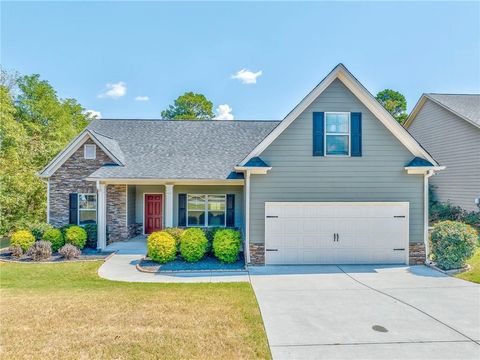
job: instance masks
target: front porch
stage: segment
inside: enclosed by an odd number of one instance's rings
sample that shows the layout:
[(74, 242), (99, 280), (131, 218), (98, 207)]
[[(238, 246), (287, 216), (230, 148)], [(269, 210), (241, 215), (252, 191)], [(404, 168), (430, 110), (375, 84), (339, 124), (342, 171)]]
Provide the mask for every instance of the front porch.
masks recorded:
[(147, 249), (146, 236), (144, 235), (138, 235), (132, 238), (131, 238), (126, 241), (113, 242), (106, 246), (105, 251), (114, 252), (121, 254), (140, 254), (144, 255), (147, 253)]

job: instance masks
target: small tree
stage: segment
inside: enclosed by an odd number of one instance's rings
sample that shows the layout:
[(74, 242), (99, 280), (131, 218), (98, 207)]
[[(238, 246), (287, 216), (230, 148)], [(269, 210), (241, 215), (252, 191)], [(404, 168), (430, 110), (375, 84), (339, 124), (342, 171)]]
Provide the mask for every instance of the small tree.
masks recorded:
[(213, 103), (206, 98), (203, 94), (198, 94), (191, 92), (186, 92), (175, 100), (173, 105), (169, 105), (167, 109), (162, 111), (161, 115), (163, 119), (173, 119), (196, 120), (196, 119), (205, 120), (211, 119), (214, 117), (213, 108)]
[(406, 112), (407, 104), (405, 97), (399, 92), (390, 89), (386, 89), (377, 93), (376, 98), (389, 113), (402, 125), (408, 116)]

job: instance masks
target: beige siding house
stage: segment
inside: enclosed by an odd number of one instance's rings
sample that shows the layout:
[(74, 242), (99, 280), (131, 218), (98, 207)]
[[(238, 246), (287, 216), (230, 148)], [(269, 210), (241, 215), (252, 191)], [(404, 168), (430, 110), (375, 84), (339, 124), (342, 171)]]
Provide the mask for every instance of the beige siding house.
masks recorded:
[(479, 210), (477, 206), (480, 196), (480, 95), (424, 94), (420, 99), (404, 125), (408, 130), (426, 149), (436, 160), (447, 168), (430, 179), (430, 183), (436, 200), (443, 202), (449, 202), (469, 211)]

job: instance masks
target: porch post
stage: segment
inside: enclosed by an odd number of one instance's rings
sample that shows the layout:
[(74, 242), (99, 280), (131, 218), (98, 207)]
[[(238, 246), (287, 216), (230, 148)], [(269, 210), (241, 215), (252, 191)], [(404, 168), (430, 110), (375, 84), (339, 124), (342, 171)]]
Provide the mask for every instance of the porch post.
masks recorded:
[(166, 195), (165, 202), (165, 227), (173, 227), (173, 189), (174, 185), (172, 184), (166, 184), (165, 186), (166, 192), (165, 190)]
[(97, 182), (97, 240), (97, 249), (102, 250), (106, 247), (106, 185), (101, 183)]
[(246, 260), (247, 264), (250, 264), (250, 171), (246, 170), (244, 173), (245, 181), (245, 185), (244, 189), (245, 193), (245, 247), (244, 252), (246, 255)]

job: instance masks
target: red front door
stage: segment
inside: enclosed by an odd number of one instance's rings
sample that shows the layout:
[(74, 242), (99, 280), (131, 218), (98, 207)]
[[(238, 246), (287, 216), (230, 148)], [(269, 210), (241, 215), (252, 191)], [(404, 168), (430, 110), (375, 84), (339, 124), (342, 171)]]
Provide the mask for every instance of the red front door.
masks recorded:
[(145, 234), (149, 234), (155, 231), (163, 229), (163, 194), (145, 194), (145, 222), (144, 226), (145, 230)]

